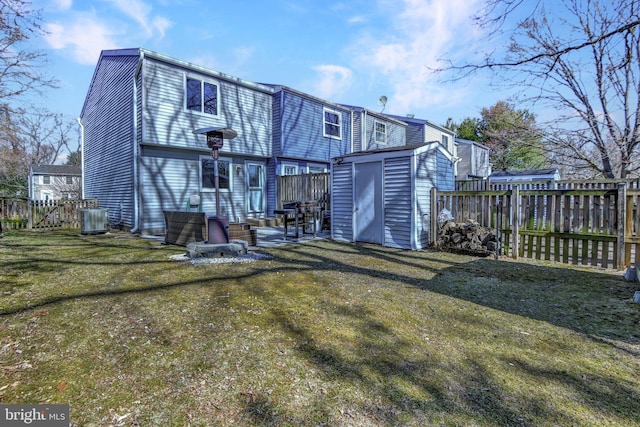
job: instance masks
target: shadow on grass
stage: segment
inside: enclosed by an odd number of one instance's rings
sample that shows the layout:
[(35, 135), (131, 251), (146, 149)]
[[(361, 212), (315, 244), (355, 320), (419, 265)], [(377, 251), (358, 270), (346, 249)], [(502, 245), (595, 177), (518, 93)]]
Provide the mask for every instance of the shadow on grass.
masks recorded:
[[(640, 343), (637, 327), (640, 322), (640, 312), (630, 301), (632, 286), (618, 276), (587, 270), (464, 257), (458, 263), (431, 257), (428, 253), (410, 253), (361, 245), (336, 246), (329, 252), (301, 246), (284, 249), (278, 261), (295, 269), (339, 271), (398, 283), (398, 293), (408, 285), (519, 316), (527, 317), (572, 330), (615, 347), (618, 340), (634, 346)], [(356, 348), (351, 354), (339, 345), (327, 345), (307, 328), (299, 326), (286, 312), (273, 312), (282, 329), (301, 343), (296, 349), (333, 380), (346, 380), (374, 396), (382, 396), (386, 403), (359, 408), (360, 412), (388, 425), (402, 423), (402, 414), (453, 414), (478, 421), (506, 425), (527, 425), (555, 420), (560, 423), (581, 424), (579, 420), (541, 397), (514, 395), (495, 380), (493, 369), (476, 360), (466, 360), (463, 377), (456, 386), (460, 391), (451, 390), (440, 374), (450, 369), (448, 361), (426, 354), (421, 357), (407, 357), (413, 344), (398, 337), (378, 321), (377, 314), (352, 305), (336, 304), (326, 307), (337, 316), (346, 316), (359, 326)], [(623, 384), (610, 377), (571, 374), (555, 368), (544, 369), (516, 360), (505, 360), (505, 364), (514, 366), (537, 380), (555, 380), (578, 395), (606, 419), (607, 415), (640, 423), (640, 408), (632, 404), (639, 396), (633, 381)], [(431, 277), (422, 279), (409, 272), (407, 268), (423, 268)], [(386, 270), (362, 266), (372, 264), (370, 257), (386, 263)], [(355, 253), (362, 257), (362, 264), (344, 261), (343, 257)], [(427, 260), (446, 267), (441, 269), (424, 265)], [(473, 328), (474, 324), (468, 319), (462, 319), (465, 328)], [(618, 348), (632, 355), (638, 355), (627, 347)], [(390, 269), (388, 264), (396, 264), (396, 268)]]
[[(559, 424), (576, 425), (580, 422), (537, 396), (514, 396), (495, 379), (493, 366), (452, 353), (465, 366), (456, 369), (456, 382), (446, 381), (452, 364), (442, 351), (415, 354), (413, 341), (401, 337), (379, 320), (379, 314), (360, 305), (325, 301), (323, 308), (336, 318), (346, 318), (356, 331), (356, 339), (322, 339), (312, 327), (298, 322), (275, 300), (271, 300), (258, 278), (272, 273), (323, 272), (362, 276), (373, 282), (396, 283), (390, 290), (401, 293), (408, 287), (433, 292), (512, 314), (531, 318), (576, 331), (602, 341), (620, 341), (634, 345), (640, 342), (637, 326), (640, 322), (639, 310), (626, 302), (633, 287), (618, 277), (598, 272), (465, 257), (444, 257), (426, 252), (415, 253), (369, 245), (354, 245), (325, 242), (321, 244), (295, 245), (272, 251), (272, 264), (257, 263), (245, 272), (219, 277), (214, 271), (197, 279), (145, 284), (139, 287), (89, 292), (40, 299), (1, 313), (2, 317), (73, 299), (136, 294), (180, 287), (203, 286), (230, 281), (244, 281), (252, 284), (246, 289), (265, 299), (274, 323), (297, 343), (295, 351), (319, 369), (325, 378), (339, 384), (345, 382), (366, 395), (365, 399), (343, 398), (346, 413), (353, 410), (382, 425), (406, 424), (407, 417), (416, 417), (426, 424), (438, 424), (447, 413), (459, 419), (495, 425), (528, 425), (555, 420)], [(551, 367), (544, 369), (525, 360), (505, 357), (503, 361), (538, 379), (560, 382), (603, 414), (640, 423), (640, 408), (631, 404), (639, 398), (633, 382), (622, 384), (604, 376), (582, 377)], [(270, 425), (299, 421), (266, 396), (258, 395), (244, 399), (245, 416), (255, 425)], [(336, 400), (319, 398), (317, 419), (330, 419), (335, 415)], [(60, 260), (39, 259), (35, 264), (25, 264), (24, 268), (36, 268), (41, 264)], [(104, 261), (75, 259), (78, 264), (92, 265)], [(141, 261), (132, 260), (121, 267), (129, 268)], [(473, 323), (466, 319), (464, 327), (473, 328)], [(349, 408), (357, 402), (361, 407)]]

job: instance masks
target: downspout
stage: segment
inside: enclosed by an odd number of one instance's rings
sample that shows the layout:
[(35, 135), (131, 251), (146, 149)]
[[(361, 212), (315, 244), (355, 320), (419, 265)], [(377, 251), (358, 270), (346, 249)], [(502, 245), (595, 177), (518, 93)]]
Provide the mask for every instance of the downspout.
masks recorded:
[(355, 145), (354, 141), (355, 135), (354, 129), (355, 123), (355, 110), (351, 109), (350, 113), (351, 117), (351, 130), (350, 128), (351, 135), (350, 148), (349, 153), (353, 153), (354, 151)]
[(139, 62), (133, 77), (133, 157), (133, 168), (134, 198), (133, 196), (134, 207), (133, 211), (134, 221), (133, 228), (130, 232), (134, 234), (139, 232), (139, 194), (138, 171), (138, 134), (137, 111), (137, 90), (138, 88), (137, 79), (141, 72), (144, 58), (144, 52), (140, 50), (140, 57)]
[(84, 141), (85, 143), (84, 132), (84, 127), (80, 118), (78, 116), (77, 121), (80, 127), (81, 150), (81, 187), (82, 193), (81, 195), (82, 199), (85, 199), (85, 183), (84, 181), (85, 175), (84, 171), (85, 169), (84, 165), (85, 165), (84, 159), (85, 153)]
[(362, 117), (360, 141), (360, 151), (367, 151), (368, 149), (368, 144), (366, 136), (366, 127), (367, 115), (367, 111), (363, 109), (362, 113)]

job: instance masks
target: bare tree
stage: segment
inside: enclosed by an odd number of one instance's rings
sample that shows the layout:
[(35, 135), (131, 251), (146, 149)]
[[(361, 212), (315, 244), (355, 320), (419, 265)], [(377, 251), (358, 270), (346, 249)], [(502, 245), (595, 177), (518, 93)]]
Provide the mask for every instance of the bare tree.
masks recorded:
[[(504, 52), (487, 51), (481, 59), (463, 64), (449, 63), (438, 71), (456, 71), (454, 79), (464, 78), (476, 72), (487, 70), (494, 72), (501, 82), (520, 89), (519, 100), (555, 110), (547, 122), (545, 142), (550, 159), (561, 162), (576, 171), (592, 170), (589, 175), (611, 178), (622, 178), (639, 175), (640, 163), (638, 148), (640, 139), (640, 0), (612, 0), (607, 2), (594, 0), (574, 0), (526, 2), (522, 0), (487, 0), (485, 9), (478, 15), (476, 23), (497, 40), (510, 33)], [(508, 27), (514, 21), (513, 29)]]
[(47, 62), (45, 54), (40, 51), (27, 49), (23, 46), (32, 36), (44, 33), (39, 12), (31, 7), (31, 2), (24, 0), (0, 0), (0, 102), (14, 101), (20, 96), (27, 92), (35, 91), (56, 86), (56, 80), (47, 76), (46, 71)]
[(0, 166), (0, 183), (10, 195), (23, 194), (26, 188), (28, 172), (30, 164), (38, 164), (42, 165), (59, 163), (63, 160), (61, 156), (78, 150), (79, 138), (77, 127), (72, 119), (66, 118), (61, 114), (51, 112), (43, 108), (31, 107), (13, 112), (6, 106), (0, 109), (0, 151), (3, 161)]

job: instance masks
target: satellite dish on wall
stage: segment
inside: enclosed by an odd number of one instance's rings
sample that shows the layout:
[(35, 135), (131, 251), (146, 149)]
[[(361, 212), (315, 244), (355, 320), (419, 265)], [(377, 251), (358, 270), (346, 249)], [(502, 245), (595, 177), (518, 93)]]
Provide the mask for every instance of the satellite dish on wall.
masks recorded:
[(378, 101), (378, 104), (382, 106), (383, 106), (381, 113), (384, 111), (387, 101), (387, 97), (383, 95), (382, 97), (381, 95)]

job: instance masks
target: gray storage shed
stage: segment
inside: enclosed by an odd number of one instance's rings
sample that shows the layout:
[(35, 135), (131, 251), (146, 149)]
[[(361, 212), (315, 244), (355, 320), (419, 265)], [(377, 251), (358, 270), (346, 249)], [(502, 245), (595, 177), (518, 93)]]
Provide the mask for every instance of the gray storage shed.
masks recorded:
[(349, 154), (333, 159), (331, 182), (331, 234), (333, 239), (342, 241), (375, 243), (390, 247), (414, 250), (426, 249), (430, 243), (431, 191), (434, 187), (442, 191), (454, 189), (454, 162), (451, 154), (438, 142)]

